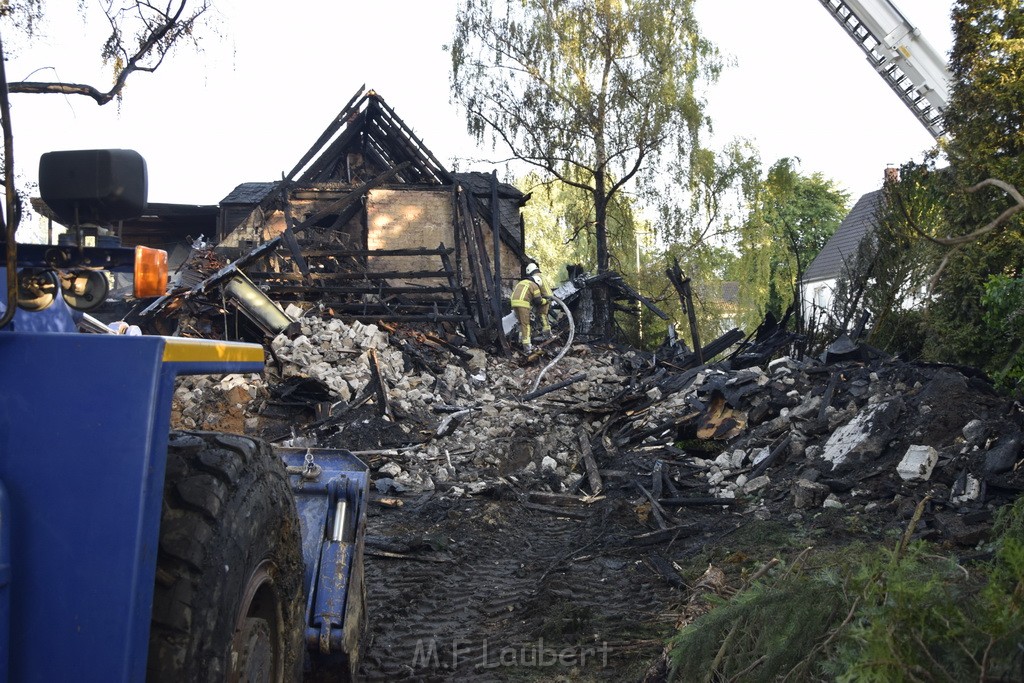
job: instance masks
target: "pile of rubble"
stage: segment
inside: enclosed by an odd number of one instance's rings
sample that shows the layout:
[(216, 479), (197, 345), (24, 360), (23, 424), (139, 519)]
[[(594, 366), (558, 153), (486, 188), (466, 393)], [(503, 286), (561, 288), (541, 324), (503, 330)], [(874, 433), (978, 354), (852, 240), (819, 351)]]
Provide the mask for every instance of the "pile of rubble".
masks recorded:
[(577, 345), (545, 376), (544, 386), (565, 386), (529, 400), (540, 366), (453, 347), (407, 330), (305, 316), (294, 336), (280, 335), (272, 341), (265, 377), (183, 378), (175, 395), (174, 418), (178, 427), (234, 428), (290, 445), (340, 447), (363, 453), (375, 471), (377, 489), (383, 493), (434, 490), (449, 497), (510, 489), (544, 503), (579, 504), (619, 491), (650, 510), (661, 529), (677, 526), (688, 507), (720, 506), (794, 518), (832, 507), (854, 513), (887, 515), (895, 524), (908, 516), (923, 497), (930, 498), (920, 532), (968, 541), (989, 521), (991, 508), (1024, 491), (1024, 471), (1020, 470), (1022, 413), (1019, 405), (997, 395), (985, 380), (955, 368), (885, 360), (826, 364), (783, 357), (762, 366), (733, 370), (728, 360), (679, 372), (661, 367), (647, 353)]

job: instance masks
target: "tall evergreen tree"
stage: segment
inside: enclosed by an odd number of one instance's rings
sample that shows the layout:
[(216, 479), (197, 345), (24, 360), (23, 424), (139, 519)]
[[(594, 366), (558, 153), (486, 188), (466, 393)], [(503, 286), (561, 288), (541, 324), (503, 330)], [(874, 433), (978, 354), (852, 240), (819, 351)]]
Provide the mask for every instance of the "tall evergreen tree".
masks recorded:
[[(955, 188), (946, 201), (946, 219), (951, 235), (967, 234), (992, 220), (1013, 202), (996, 187), (969, 194), (965, 189), (987, 178), (996, 178), (1024, 189), (1024, 15), (1019, 0), (957, 0), (953, 10), (955, 40), (950, 65), (953, 76), (952, 99), (945, 118), (951, 138), (946, 149)], [(925, 353), (931, 357), (956, 360), (991, 368), (1001, 367), (1017, 345), (1000, 330), (987, 325), (983, 300), (986, 284), (992, 277), (1021, 278), (1024, 273), (1024, 214), (1019, 214), (1001, 229), (962, 247), (950, 261), (936, 287), (936, 300), (930, 308)]]

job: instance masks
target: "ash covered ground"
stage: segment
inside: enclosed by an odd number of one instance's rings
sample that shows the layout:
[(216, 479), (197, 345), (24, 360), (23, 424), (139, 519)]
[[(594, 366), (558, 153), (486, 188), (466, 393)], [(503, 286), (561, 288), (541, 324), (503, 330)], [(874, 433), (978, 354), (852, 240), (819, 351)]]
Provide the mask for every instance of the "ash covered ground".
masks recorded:
[(366, 558), (369, 623), (361, 673), (369, 680), (554, 680), (639, 680), (651, 675), (695, 588), (721, 567), (725, 594), (729, 577), (752, 573), (773, 557), (793, 557), (809, 546), (823, 548), (902, 535), (914, 517), (913, 534), (968, 556), (982, 553), (996, 509), (1014, 500), (1024, 488), (1020, 405), (996, 393), (985, 377), (969, 369), (887, 360), (833, 362), (779, 357), (744, 368), (728, 360), (679, 371), (655, 365), (650, 354), (611, 346), (575, 345), (544, 377), (540, 388), (570, 381), (565, 387), (526, 401), (537, 375), (562, 342), (555, 340), (540, 359), (503, 358), (472, 349), (456, 349), (411, 330), (303, 317), (299, 335), (274, 339), (264, 375), (180, 379), (172, 415), (176, 427), (232, 431), (263, 437), (282, 445), (345, 448), (361, 454), (373, 476)]

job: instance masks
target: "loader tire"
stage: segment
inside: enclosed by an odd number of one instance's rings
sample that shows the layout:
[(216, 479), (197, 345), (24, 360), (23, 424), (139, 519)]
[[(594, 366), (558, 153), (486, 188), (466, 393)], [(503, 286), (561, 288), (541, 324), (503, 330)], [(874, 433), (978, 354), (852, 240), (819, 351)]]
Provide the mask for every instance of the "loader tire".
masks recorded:
[(172, 432), (169, 442), (147, 669), (149, 681), (242, 681), (279, 682), (297, 680), (301, 674), (303, 651), (303, 568), (298, 517), (284, 466), (266, 443), (237, 435), (196, 432)]

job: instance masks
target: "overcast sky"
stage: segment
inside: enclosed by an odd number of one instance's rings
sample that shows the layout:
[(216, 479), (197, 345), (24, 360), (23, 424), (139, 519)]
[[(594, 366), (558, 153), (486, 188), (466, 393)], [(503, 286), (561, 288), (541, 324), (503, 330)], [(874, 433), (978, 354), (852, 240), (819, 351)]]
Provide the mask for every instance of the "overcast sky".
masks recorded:
[[(379, 92), (443, 163), (458, 159), (501, 158), (502, 153), (477, 148), (465, 132), (464, 119), (449, 100), (449, 57), (441, 47), (451, 39), (456, 0), (292, 0), (287, 3), (246, 0), (214, 0), (222, 37), (205, 40), (202, 54), (179, 53), (153, 74), (132, 75), (122, 103), (99, 107), (83, 97), (12, 95), (17, 161), (24, 178), (35, 180), (39, 154), (54, 149), (118, 147), (136, 149), (148, 160), (151, 201), (214, 205), (240, 182), (278, 179), (293, 166), (362, 83)], [(698, 15), (706, 35), (736, 62), (705, 95), (719, 143), (743, 136), (756, 144), (766, 165), (783, 156), (799, 157), (801, 171), (825, 173), (856, 197), (879, 186), (885, 165), (919, 157), (932, 143), (931, 137), (868, 65), (864, 56), (817, 0), (698, 0)], [(9, 80), (61, 80), (99, 84), (110, 78), (99, 67), (99, 25), (85, 25), (75, 10), (78, 0), (51, 0), (46, 34), (29, 48), (18, 49), (6, 65)], [(895, 0), (901, 9), (940, 53), (948, 53), (950, 0)], [(461, 162), (461, 169), (491, 170), (494, 164)], [(5, 49), (18, 46), (5, 34)]]

